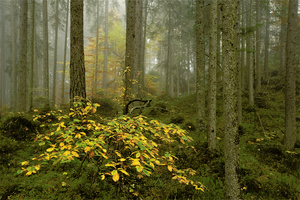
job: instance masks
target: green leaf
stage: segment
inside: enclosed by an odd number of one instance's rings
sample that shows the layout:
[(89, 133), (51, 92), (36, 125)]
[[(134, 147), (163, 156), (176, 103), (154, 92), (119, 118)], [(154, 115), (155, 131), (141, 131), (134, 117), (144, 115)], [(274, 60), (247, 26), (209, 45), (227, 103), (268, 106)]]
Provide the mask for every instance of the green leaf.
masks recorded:
[(143, 143), (141, 142), (139, 142), (137, 143), (139, 147), (142, 151), (147, 149), (145, 148), (147, 147), (143, 146)]

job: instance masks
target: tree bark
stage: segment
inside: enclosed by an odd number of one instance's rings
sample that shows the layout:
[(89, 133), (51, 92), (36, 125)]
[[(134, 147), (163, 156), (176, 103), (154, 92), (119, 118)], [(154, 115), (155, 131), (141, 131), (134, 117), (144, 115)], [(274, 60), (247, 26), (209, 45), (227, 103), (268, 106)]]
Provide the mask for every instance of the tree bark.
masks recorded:
[(65, 104), (65, 85), (66, 69), (66, 61), (67, 45), (68, 34), (69, 24), (69, 4), (70, 4), (69, 0), (67, 0), (67, 12), (66, 19), (65, 36), (64, 53), (64, 61), (63, 66), (62, 83), (62, 92), (61, 94), (62, 104)]
[(253, 48), (252, 50), (252, 42), (251, 44), (252, 37), (252, 33), (250, 28), (251, 26), (251, 22), (252, 4), (252, 0), (248, 0), (248, 1), (247, 20), (246, 25), (248, 33), (247, 32), (246, 41), (246, 50), (247, 54), (246, 63), (248, 70), (248, 87), (249, 95), (248, 95), (250, 107), (254, 105), (254, 98), (253, 79), (253, 62), (251, 62)]
[(209, 48), (209, 69), (208, 102), (208, 109), (207, 136), (208, 148), (211, 150), (216, 148), (216, 94), (216, 77), (217, 55), (217, 10), (218, 6), (217, 1), (211, 1), (210, 8), (210, 27)]
[(260, 58), (260, 50), (261, 44), (260, 40), (261, 36), (260, 25), (259, 25), (261, 22), (261, 15), (260, 11), (261, 7), (260, 0), (256, 0), (256, 27), (257, 25), (256, 32), (256, 48), (255, 55), (256, 73), (256, 91), (259, 92), (260, 92), (261, 88), (261, 75)]
[(103, 89), (107, 89), (107, 77), (108, 73), (107, 69), (108, 63), (108, 47), (109, 49), (108, 42), (108, 27), (109, 29), (108, 20), (108, 15), (109, 15), (108, 11), (109, 5), (109, 1), (107, 0), (105, 0), (105, 17), (104, 32), (105, 36), (104, 41), (104, 61), (103, 72), (102, 87)]
[(49, 59), (48, 36), (48, 13), (47, 4), (47, 0), (43, 0), (43, 55), (44, 81), (44, 85), (45, 95), (44, 93), (47, 102), (46, 105), (46, 106), (50, 106), (50, 98), (49, 91), (50, 93), (49, 86)]
[(71, 0), (71, 27), (70, 31), (71, 43), (71, 52), (70, 75), (70, 100), (75, 102), (75, 97), (83, 98), (86, 99), (86, 92), (85, 73), (84, 54), (83, 31), (83, 0)]
[[(96, 61), (95, 65), (94, 80), (94, 82), (92, 90), (92, 96), (94, 97), (98, 96), (96, 94), (98, 90), (98, 80), (99, 64), (99, 27), (100, 29), (99, 24), (99, 0), (97, 0), (96, 7), (96, 42), (95, 40), (96, 44), (95, 63)], [(107, 12), (106, 14), (108, 14)]]
[(59, 2), (60, 1), (56, 0), (56, 6), (55, 23), (55, 39), (54, 56), (54, 60), (53, 77), (53, 83), (52, 92), (53, 90), (52, 97), (52, 103), (51, 101), (52, 106), (55, 106), (56, 100), (56, 86), (57, 68), (57, 57), (58, 35), (58, 31), (59, 17), (58, 19), (59, 13)]
[(19, 61), (18, 74), (19, 78), (18, 82), (18, 86), (17, 111), (26, 111), (27, 100), (26, 95), (27, 97), (27, 86), (26, 82), (27, 78), (27, 24), (28, 20), (27, 16), (28, 10), (28, 1), (26, 0), (20, 0), (21, 9), (20, 12), (20, 23), (21, 21), (20, 30), (20, 42)]
[(13, 0), (11, 0), (11, 23), (12, 21), (11, 28), (11, 48), (12, 46), (11, 53), (11, 60), (12, 70), (11, 87), (12, 85), (11, 92), (11, 104), (14, 112), (15, 110), (16, 112), (16, 106), (17, 100), (16, 102), (17, 96), (17, 75), (16, 56), (16, 29), (15, 10), (15, 1)]
[(269, 67), (269, 42), (270, 38), (269, 37), (270, 33), (269, 29), (270, 23), (270, 8), (269, 1), (266, 1), (266, 29), (265, 46), (265, 50), (264, 67), (264, 81), (267, 82), (269, 77), (268, 73)]
[(237, 106), (238, 108), (237, 99), (237, 94), (238, 84), (237, 79), (238, 73), (238, 69), (236, 61), (237, 54), (236, 39), (236, 28), (237, 24), (236, 22), (237, 0), (223, 0), (223, 28), (222, 41), (223, 57), (224, 79), (224, 93), (225, 133), (224, 143), (225, 151), (225, 177), (226, 193), (227, 199), (234, 200), (240, 199), (240, 189), (237, 172), (239, 164), (239, 159), (238, 152), (239, 148), (238, 131), (238, 125)]
[(289, 150), (294, 148), (296, 141), (296, 135), (297, 131), (296, 122), (296, 114), (295, 95), (295, 91), (296, 87), (295, 82), (295, 66), (297, 66), (297, 33), (298, 29), (297, 25), (298, 19), (297, 20), (298, 14), (297, 16), (298, 8), (298, 0), (290, 0), (289, 3), (288, 22), (287, 29), (286, 52), (286, 75), (285, 98), (285, 125), (284, 144), (285, 148)]
[(30, 70), (30, 76), (29, 93), (29, 105), (30, 111), (33, 107), (33, 93), (34, 87), (33, 89), (34, 72), (33, 74), (34, 68), (34, 61), (35, 63), (34, 56), (34, 48), (35, 30), (35, 0), (33, 0), (31, 1), (32, 5), (31, 28), (31, 52), (30, 54), (31, 58), (30, 63), (31, 61)]
[(139, 94), (141, 94), (140, 91), (141, 87), (140, 86), (141, 66), (141, 60), (142, 40), (142, 16), (142, 0), (136, 0), (136, 11), (135, 9), (136, 14), (135, 35), (135, 46), (134, 65), (135, 71), (134, 75), (135, 83), (133, 87), (134, 87), (134, 95), (139, 98), (140, 98)]
[(205, 129), (205, 51), (204, 30), (204, 13), (203, 15), (204, 9), (204, 0), (197, 0), (196, 3), (196, 91), (197, 111), (196, 126), (198, 135), (200, 131)]
[(125, 105), (129, 102), (132, 97), (133, 82), (134, 74), (134, 63), (135, 43), (135, 15), (136, 1), (134, 0), (127, 0), (126, 21), (126, 43), (125, 64), (125, 82), (124, 80), (125, 86), (124, 103)]

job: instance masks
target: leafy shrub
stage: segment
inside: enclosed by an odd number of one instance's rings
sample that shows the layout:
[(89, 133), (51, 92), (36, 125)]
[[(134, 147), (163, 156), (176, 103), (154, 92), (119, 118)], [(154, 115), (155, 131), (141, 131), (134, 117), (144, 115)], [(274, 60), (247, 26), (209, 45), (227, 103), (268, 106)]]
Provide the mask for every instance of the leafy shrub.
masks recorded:
[(176, 167), (175, 162), (178, 158), (167, 147), (180, 145), (183, 148), (194, 148), (188, 144), (192, 139), (185, 131), (173, 124), (169, 125), (163, 124), (155, 120), (147, 121), (145, 117), (140, 116), (133, 118), (126, 116), (121, 116), (102, 124), (88, 118), (90, 114), (96, 112), (96, 108), (100, 105), (86, 101), (86, 103), (80, 102), (76, 102), (68, 117), (65, 115), (56, 116), (60, 122), (52, 124), (51, 130), (47, 133), (38, 135), (36, 141), (41, 146), (47, 146), (46, 151), (34, 158), (36, 164), (32, 166), (28, 166), (30, 161), (25, 161), (21, 163), (24, 167), (18, 171), (19, 174), (23, 173), (28, 176), (36, 173), (40, 168), (48, 163), (55, 165), (81, 161), (82, 168), (88, 166), (94, 168), (93, 179), (99, 179), (114, 183), (124, 192), (131, 192), (138, 196), (134, 186), (138, 184), (143, 177), (150, 177), (154, 171), (164, 168), (171, 172), (171, 178), (176, 180), (180, 183), (193, 186), (197, 189), (204, 191), (204, 187), (201, 183), (190, 180), (188, 176), (194, 175), (195, 171), (189, 168), (181, 170)]

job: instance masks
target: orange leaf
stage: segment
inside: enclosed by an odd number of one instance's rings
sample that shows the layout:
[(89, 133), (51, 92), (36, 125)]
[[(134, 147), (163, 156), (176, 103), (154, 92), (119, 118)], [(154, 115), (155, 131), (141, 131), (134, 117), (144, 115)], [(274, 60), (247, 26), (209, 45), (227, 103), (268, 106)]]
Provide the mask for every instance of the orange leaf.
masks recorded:
[(89, 154), (89, 158), (92, 158), (95, 154), (94, 150), (92, 150)]

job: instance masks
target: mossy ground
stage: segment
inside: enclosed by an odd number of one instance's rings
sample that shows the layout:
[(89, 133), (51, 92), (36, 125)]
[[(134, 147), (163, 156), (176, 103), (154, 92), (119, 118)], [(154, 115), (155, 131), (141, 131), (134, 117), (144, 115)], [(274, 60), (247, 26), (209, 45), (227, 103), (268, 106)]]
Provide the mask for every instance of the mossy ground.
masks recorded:
[[(247, 101), (247, 95), (243, 95), (243, 123), (240, 129), (240, 167), (239, 171), (242, 197), (244, 199), (300, 199), (300, 139), (298, 134), (296, 148), (290, 152), (285, 151), (283, 146), (284, 122), (284, 96), (282, 90), (269, 86), (265, 86), (263, 92), (256, 94), (256, 102), (255, 109), (249, 108)], [(46, 167), (35, 175), (29, 177), (15, 174), (21, 168), (20, 163), (31, 158), (37, 153), (45, 150), (34, 143), (33, 138), (19, 141), (18, 132), (26, 131), (32, 127), (18, 126), (10, 136), (7, 132), (12, 127), (8, 127), (6, 121), (8, 117), (2, 117), (1, 121), (0, 138), (0, 199), (130, 199), (135, 198), (117, 188), (117, 184), (107, 180), (101, 181), (94, 178), (94, 170), (87, 167), (78, 174), (81, 163), (76, 161), (69, 164)], [(193, 143), (197, 151), (188, 155), (178, 147), (173, 147), (178, 158), (177, 165), (185, 168), (189, 167), (195, 169), (197, 173), (195, 178), (203, 183), (209, 189), (204, 192), (194, 190), (192, 187), (183, 185), (175, 181), (170, 181), (170, 176), (163, 171), (157, 171), (149, 178), (138, 181), (137, 188), (144, 199), (225, 199), (223, 136), (223, 129), (224, 125), (222, 100), (221, 95), (218, 99), (217, 148), (214, 152), (207, 151), (206, 133), (195, 133), (195, 95), (176, 98), (159, 97), (153, 100), (151, 107), (145, 109), (143, 114), (150, 118), (157, 119), (167, 123), (175, 123), (188, 130), (194, 139)], [(300, 126), (300, 118), (298, 109), (297, 120), (297, 125)], [(32, 116), (28, 115), (23, 117), (30, 120)], [(296, 99), (299, 103), (299, 94)], [(65, 181), (68, 186), (63, 186)]]

